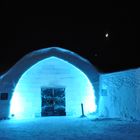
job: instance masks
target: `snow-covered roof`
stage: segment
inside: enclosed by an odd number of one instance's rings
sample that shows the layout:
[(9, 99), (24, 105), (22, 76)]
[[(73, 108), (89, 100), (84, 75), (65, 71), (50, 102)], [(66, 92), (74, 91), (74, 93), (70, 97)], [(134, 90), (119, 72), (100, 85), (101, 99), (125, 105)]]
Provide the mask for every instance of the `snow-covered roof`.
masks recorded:
[(44, 59), (54, 56), (64, 60), (70, 63), (78, 68), (85, 73), (92, 83), (98, 81), (99, 76), (99, 72), (96, 69), (89, 61), (84, 58), (73, 52), (72, 51), (57, 47), (49, 47), (51, 48), (39, 49), (41, 50), (36, 50), (26, 55), (22, 58), (12, 67), (4, 74), (0, 77), (0, 84), (5, 83), (12, 84), (12, 83), (16, 84), (21, 76), (22, 76), (22, 74), (32, 66), (38, 62)]

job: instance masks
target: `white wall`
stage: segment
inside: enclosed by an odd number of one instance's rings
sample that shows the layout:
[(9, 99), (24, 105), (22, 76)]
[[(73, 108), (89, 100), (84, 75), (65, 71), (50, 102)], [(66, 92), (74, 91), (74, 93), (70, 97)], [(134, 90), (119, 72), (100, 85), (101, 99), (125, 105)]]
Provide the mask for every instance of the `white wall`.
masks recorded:
[(137, 69), (136, 69), (125, 71), (118, 72), (107, 74), (102, 74), (100, 77), (100, 92), (99, 111), (99, 115), (103, 117), (113, 117), (125, 119), (135, 119), (140, 120), (140, 68)]
[(33, 117), (37, 115), (40, 115), (41, 111), (41, 88), (42, 86), (51, 87), (65, 87), (66, 91), (66, 115), (70, 115), (79, 116), (81, 115), (81, 103), (85, 104), (84, 105), (85, 114), (95, 111), (96, 105), (95, 107), (94, 95), (94, 91), (92, 86), (85, 74), (71, 64), (61, 59), (55, 57), (51, 57), (41, 61), (34, 65), (22, 75), (15, 89), (11, 102), (11, 114), (15, 114), (15, 117), (23, 118), (26, 117)]

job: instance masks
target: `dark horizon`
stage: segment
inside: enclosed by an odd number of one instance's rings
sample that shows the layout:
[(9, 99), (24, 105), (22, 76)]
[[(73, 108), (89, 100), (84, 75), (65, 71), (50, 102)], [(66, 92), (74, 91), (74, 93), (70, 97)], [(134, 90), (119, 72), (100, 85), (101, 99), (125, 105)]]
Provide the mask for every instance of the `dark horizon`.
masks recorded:
[[(51, 47), (55, 46), (70, 50), (78, 54), (88, 60), (100, 71), (105, 73), (118, 71), (136, 68), (140, 66), (140, 58), (137, 44), (136, 43), (136, 25), (133, 14), (130, 9), (126, 7), (127, 8), (117, 8), (111, 11), (111, 9), (109, 15), (105, 14), (101, 15), (96, 14), (89, 16), (84, 15), (78, 16), (71, 15), (65, 16), (58, 15), (40, 16), (30, 16), (20, 15), (16, 14), (14, 15), (9, 12), (5, 21), (4, 26), (4, 33), (6, 30), (6, 34), (4, 37), (6, 41), (3, 47), (1, 44), (0, 59), (0, 65), (1, 63), (0, 73), (4, 73), (9, 69), (20, 59), (25, 55), (35, 50)], [(104, 37), (107, 32), (108, 34), (108, 38)]]

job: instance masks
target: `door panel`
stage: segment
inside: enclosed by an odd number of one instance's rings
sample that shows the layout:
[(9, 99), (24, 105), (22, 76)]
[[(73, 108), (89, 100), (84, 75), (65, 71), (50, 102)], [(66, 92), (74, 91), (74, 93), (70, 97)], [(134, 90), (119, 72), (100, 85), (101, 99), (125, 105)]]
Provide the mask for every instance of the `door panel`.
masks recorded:
[(42, 116), (62, 116), (66, 115), (65, 110), (65, 88), (43, 88), (41, 89), (42, 107)]

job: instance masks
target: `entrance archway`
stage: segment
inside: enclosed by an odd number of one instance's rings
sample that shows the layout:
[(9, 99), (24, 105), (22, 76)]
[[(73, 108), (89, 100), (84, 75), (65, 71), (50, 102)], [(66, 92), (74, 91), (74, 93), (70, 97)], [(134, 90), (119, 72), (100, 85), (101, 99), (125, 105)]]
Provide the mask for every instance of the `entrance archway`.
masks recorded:
[[(97, 111), (95, 112), (98, 112), (99, 94), (99, 73), (96, 69), (89, 61), (75, 53), (71, 51), (62, 48), (54, 47), (50, 47), (52, 48), (47, 48), (39, 50), (34, 51), (26, 55), (21, 59), (10, 69), (5, 74), (0, 77), (0, 89), (1, 93), (8, 93), (8, 100), (6, 103), (5, 107), (2, 109), (6, 111), (0, 116), (7, 117), (8, 117), (10, 113), (11, 104), (10, 104), (13, 99), (12, 97), (15, 97), (14, 94), (15, 89), (17, 86), (19, 79), (33, 66), (39, 62), (46, 59), (51, 57), (55, 57), (67, 62), (69, 64), (83, 72), (86, 77), (87, 77), (91, 84), (94, 88), (95, 102), (97, 106)], [(28, 93), (27, 95), (29, 95)]]
[[(42, 106), (41, 89), (45, 88), (48, 89), (65, 89), (65, 106), (63, 106), (65, 109), (66, 115), (71, 116), (80, 116), (81, 114), (81, 102), (84, 106), (84, 109), (85, 115), (96, 111), (95, 95), (94, 88), (91, 83), (87, 76), (80, 70), (68, 62), (57, 57), (53, 56), (42, 60), (32, 66), (26, 71), (23, 74), (20, 78), (17, 84), (12, 97), (11, 102), (10, 115), (15, 117), (16, 118), (27, 118), (41, 116), (42, 112)], [(58, 100), (56, 99), (57, 97), (55, 99), (55, 105), (53, 105), (53, 109), (57, 110), (56, 108), (60, 107), (62, 110), (62, 104), (57, 104)]]

